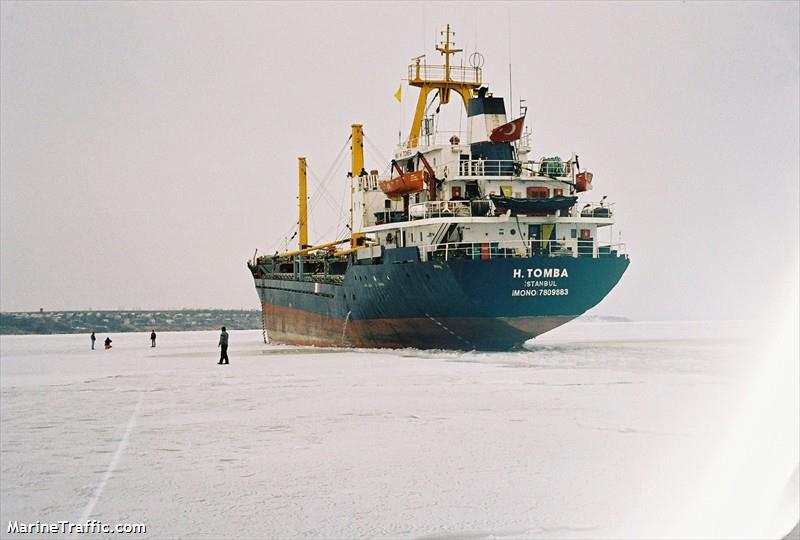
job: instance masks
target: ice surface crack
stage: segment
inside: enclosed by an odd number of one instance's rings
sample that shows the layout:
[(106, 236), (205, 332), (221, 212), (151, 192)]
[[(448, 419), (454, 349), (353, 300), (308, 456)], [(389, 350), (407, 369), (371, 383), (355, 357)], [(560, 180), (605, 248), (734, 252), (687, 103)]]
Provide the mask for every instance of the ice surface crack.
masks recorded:
[[(128, 421), (124, 434), (119, 443), (116, 451), (104, 475), (87, 504), (78, 523), (86, 523), (100, 497), (107, 483), (111, 477), (126, 447), (131, 432), (134, 426), (143, 401), (144, 393), (140, 393), (138, 401)], [(75, 539), (77, 532), (71, 537)]]

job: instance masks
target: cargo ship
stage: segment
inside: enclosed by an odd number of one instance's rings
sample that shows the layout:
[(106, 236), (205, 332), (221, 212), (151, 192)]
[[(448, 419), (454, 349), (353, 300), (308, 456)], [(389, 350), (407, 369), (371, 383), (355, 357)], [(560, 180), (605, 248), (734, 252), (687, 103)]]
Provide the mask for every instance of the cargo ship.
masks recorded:
[[(350, 126), (351, 168), (345, 179), (350, 185), (348, 236), (318, 245), (309, 245), (305, 157), (298, 158), (298, 249), (253, 258), (247, 262), (261, 303), (265, 342), (334, 347), (401, 348), (476, 350), (515, 350), (531, 339), (571, 320), (598, 304), (617, 284), (630, 263), (623, 243), (614, 241), (614, 203), (590, 200), (593, 174), (580, 166), (578, 155), (533, 159), (530, 130), (525, 127), (526, 108), (521, 106), (518, 117), (509, 120), (503, 98), (494, 95), (482, 80), (483, 57), (477, 52), (469, 56), (469, 66), (455, 65), (457, 50), (449, 25), (437, 47), (444, 64), (430, 65), (420, 56), (408, 66), (407, 85), (419, 90), (408, 137), (401, 141), (383, 172), (365, 169), (363, 125)], [(461, 131), (438, 130), (437, 112), (454, 101), (465, 120)], [(437, 113), (429, 114), (434, 103)]]

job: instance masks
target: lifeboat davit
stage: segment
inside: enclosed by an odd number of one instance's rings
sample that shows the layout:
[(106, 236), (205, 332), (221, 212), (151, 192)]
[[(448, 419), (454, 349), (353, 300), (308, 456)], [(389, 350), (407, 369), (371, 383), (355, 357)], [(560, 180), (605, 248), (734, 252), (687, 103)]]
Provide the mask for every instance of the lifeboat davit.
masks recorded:
[(383, 180), (378, 182), (379, 187), (384, 194), (391, 196), (401, 196), (410, 193), (418, 192), (424, 190), (424, 185), (428, 178), (427, 172), (423, 170), (406, 173), (398, 177), (387, 180)]

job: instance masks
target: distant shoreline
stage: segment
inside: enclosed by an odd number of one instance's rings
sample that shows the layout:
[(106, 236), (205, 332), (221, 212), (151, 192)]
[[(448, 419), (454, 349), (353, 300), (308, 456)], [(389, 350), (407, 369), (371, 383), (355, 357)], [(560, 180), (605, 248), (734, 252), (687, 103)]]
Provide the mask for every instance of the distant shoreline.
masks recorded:
[(76, 334), (98, 332), (186, 331), (201, 330), (215, 330), (224, 325), (233, 330), (262, 329), (261, 312), (257, 310), (191, 309), (193, 310), (101, 310), (67, 311), (13, 312), (0, 312), (0, 335), (67, 334)]

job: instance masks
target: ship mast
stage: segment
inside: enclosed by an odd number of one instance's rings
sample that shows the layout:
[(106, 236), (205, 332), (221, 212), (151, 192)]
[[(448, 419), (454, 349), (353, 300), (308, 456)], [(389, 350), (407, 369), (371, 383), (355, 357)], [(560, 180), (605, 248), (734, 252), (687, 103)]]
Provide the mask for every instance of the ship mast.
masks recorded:
[(298, 203), (299, 205), (299, 218), (298, 222), (299, 234), (299, 249), (303, 250), (309, 246), (308, 241), (308, 228), (307, 205), (307, 166), (305, 157), (298, 157), (299, 187)]
[(472, 97), (473, 91), (481, 86), (481, 66), (463, 67), (451, 67), (451, 55), (463, 50), (451, 47), (456, 43), (450, 39), (455, 33), (451, 32), (449, 23), (445, 32), (441, 33), (445, 36), (441, 46), (435, 47), (445, 58), (445, 66), (435, 66), (421, 65), (420, 61), (422, 57), (415, 58), (415, 63), (409, 66), (409, 85), (419, 87), (420, 91), (407, 144), (408, 149), (417, 147), (428, 95), (432, 91), (437, 89), (440, 103), (445, 104), (449, 103), (451, 91), (455, 91), (461, 96), (465, 109), (468, 110), (468, 102)]
[(352, 134), (352, 141), (351, 154), (352, 158), (350, 179), (350, 206), (349, 225), (351, 236), (351, 248), (356, 247), (356, 231), (354, 231), (354, 215), (355, 193), (354, 179), (361, 176), (364, 166), (363, 137), (363, 124), (351, 124)]

